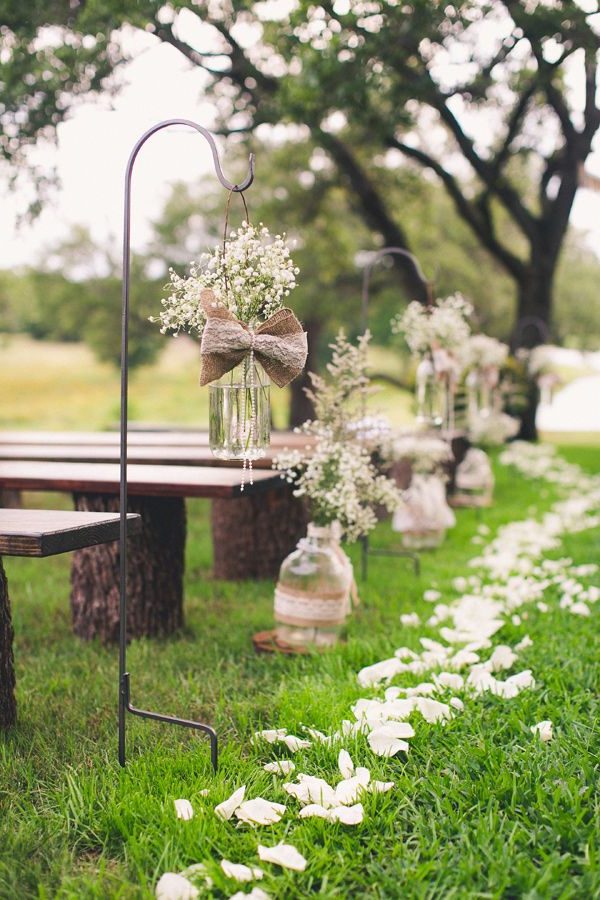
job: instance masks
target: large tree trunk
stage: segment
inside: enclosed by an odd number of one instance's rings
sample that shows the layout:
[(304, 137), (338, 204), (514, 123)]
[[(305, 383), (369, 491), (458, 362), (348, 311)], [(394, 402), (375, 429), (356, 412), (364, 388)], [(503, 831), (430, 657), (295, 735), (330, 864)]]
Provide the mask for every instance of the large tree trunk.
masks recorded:
[[(539, 253), (532, 256), (524, 277), (519, 285), (517, 321), (512, 335), (511, 346), (513, 351), (523, 348), (529, 349), (549, 341), (553, 298), (553, 285), (556, 268), (556, 259), (549, 253)], [(537, 440), (536, 416), (539, 399), (539, 392), (534, 382), (529, 382), (525, 408), (521, 416), (521, 425), (518, 437), (524, 440)]]
[(214, 558), (214, 576), (219, 579), (234, 580), (261, 578), (276, 578), (282, 561), (295, 547), (299, 539), (305, 535), (308, 519), (305, 505), (293, 495), (293, 487), (237, 499), (214, 500), (212, 506), (212, 523)]
[(314, 417), (314, 408), (312, 403), (306, 395), (305, 388), (310, 387), (309, 372), (317, 372), (318, 346), (322, 331), (322, 323), (319, 318), (307, 319), (304, 324), (308, 337), (308, 355), (304, 370), (290, 385), (291, 393), (289, 415), (289, 426), (293, 428)]
[(14, 725), (16, 720), (15, 678), (13, 652), (13, 631), (7, 581), (1, 558), (0, 560), (0, 729), (6, 729)]
[[(142, 515), (142, 531), (128, 540), (128, 601), (127, 638), (168, 636), (183, 625), (183, 580), (186, 527), (185, 504), (183, 498), (130, 497), (127, 510)], [(75, 551), (73, 558), (71, 581), (71, 603), (74, 633), (84, 639), (100, 638), (104, 643), (117, 642), (119, 637), (119, 543), (113, 542)], [(75, 505), (78, 510), (118, 512), (119, 502), (116, 496), (75, 494)]]

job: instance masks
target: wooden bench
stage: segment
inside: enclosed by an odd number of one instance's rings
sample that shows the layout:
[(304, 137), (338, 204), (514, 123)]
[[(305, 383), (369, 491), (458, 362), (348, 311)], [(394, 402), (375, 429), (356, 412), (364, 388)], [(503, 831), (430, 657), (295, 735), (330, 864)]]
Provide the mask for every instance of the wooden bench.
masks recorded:
[[(191, 466), (128, 465), (129, 511), (141, 514), (143, 523), (139, 534), (130, 541), (128, 592), (129, 601), (128, 632), (130, 637), (168, 635), (183, 625), (183, 581), (186, 526), (185, 497), (215, 498), (227, 510), (239, 505), (235, 516), (213, 516), (214, 558), (215, 576), (220, 577), (231, 572), (230, 564), (233, 559), (238, 577), (271, 577), (305, 531), (304, 508), (299, 504), (289, 504), (290, 488), (275, 471), (255, 471), (252, 486), (246, 473), (244, 490), (241, 469)], [(33, 491), (63, 491), (73, 494), (77, 510), (91, 512), (118, 512), (119, 466), (115, 464), (20, 461), (0, 461), (0, 488)], [(119, 610), (118, 548), (105, 545), (78, 550), (73, 557), (71, 602), (74, 632), (84, 638), (98, 637), (110, 642), (118, 640)]]
[[(15, 680), (13, 650), (13, 632), (7, 579), (2, 562), (2, 556), (43, 557), (99, 545), (118, 540), (120, 520), (118, 514), (43, 510), (0, 509), (0, 728), (4, 729), (14, 725), (16, 719)], [(140, 515), (130, 514), (128, 518), (128, 534), (139, 533), (141, 526)]]

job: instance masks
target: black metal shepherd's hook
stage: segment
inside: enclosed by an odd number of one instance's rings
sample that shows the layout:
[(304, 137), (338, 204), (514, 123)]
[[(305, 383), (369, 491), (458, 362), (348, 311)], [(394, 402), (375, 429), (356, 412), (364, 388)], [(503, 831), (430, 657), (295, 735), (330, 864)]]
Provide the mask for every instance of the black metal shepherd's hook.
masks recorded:
[(425, 289), (428, 303), (432, 303), (432, 283), (426, 279), (418, 261), (415, 256), (404, 248), (396, 247), (384, 247), (374, 253), (372, 257), (365, 267), (363, 273), (361, 313), (361, 334), (367, 330), (368, 319), (369, 292), (371, 275), (374, 268), (382, 259), (389, 255), (398, 255), (403, 256), (411, 261), (414, 267), (415, 273), (422, 283)]
[(126, 760), (126, 712), (145, 718), (199, 730), (209, 735), (211, 746), (211, 762), (216, 771), (218, 760), (218, 743), (216, 731), (210, 726), (193, 721), (143, 710), (132, 706), (130, 700), (130, 676), (126, 669), (127, 629), (127, 430), (128, 404), (128, 341), (131, 253), (130, 241), (131, 227), (131, 186), (134, 163), (142, 146), (154, 133), (171, 126), (185, 126), (197, 130), (207, 141), (211, 150), (216, 174), (220, 182), (230, 192), (241, 192), (248, 188), (254, 180), (254, 155), (250, 154), (248, 175), (241, 184), (232, 184), (223, 175), (214, 138), (209, 131), (191, 120), (176, 118), (160, 122), (149, 129), (137, 140), (126, 165), (124, 194), (123, 271), (121, 353), (120, 465), (120, 616), (119, 649), (119, 730), (118, 748), (119, 762), (124, 767)]

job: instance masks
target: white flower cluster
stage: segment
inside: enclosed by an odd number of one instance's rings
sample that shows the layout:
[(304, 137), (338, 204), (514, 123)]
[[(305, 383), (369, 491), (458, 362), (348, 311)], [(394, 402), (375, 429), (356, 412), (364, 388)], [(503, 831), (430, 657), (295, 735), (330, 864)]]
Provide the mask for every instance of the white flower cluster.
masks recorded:
[(484, 334), (478, 334), (469, 336), (461, 352), (464, 368), (480, 370), (491, 368), (500, 369), (504, 364), (508, 356), (509, 347), (497, 339)]
[(393, 434), (385, 445), (383, 451), (384, 459), (391, 461), (410, 460), (412, 472), (427, 474), (437, 471), (445, 462), (449, 462), (452, 458), (452, 452), (449, 444), (441, 438), (414, 432)]
[(289, 482), (296, 485), (295, 495), (309, 499), (312, 521), (319, 526), (339, 521), (347, 541), (354, 541), (371, 530), (376, 523), (375, 505), (383, 505), (392, 513), (400, 502), (400, 494), (393, 481), (379, 474), (371, 458), (371, 448), (366, 445), (363, 428), (355, 417), (357, 400), (365, 396), (369, 389), (366, 352), (370, 336), (368, 332), (352, 345), (341, 331), (332, 345), (332, 360), (327, 366), (328, 378), (311, 373), (312, 389), (307, 393), (314, 402), (317, 418), (304, 424), (301, 430), (316, 437), (316, 442), (309, 455), (298, 451), (281, 453), (273, 464)]
[(181, 331), (201, 335), (206, 320), (200, 304), (201, 291), (211, 288), (217, 302), (227, 308), (241, 321), (248, 324), (264, 321), (284, 306), (285, 300), (296, 286), (296, 276), (299, 271), (292, 261), (285, 234), (272, 237), (266, 227), (261, 224), (257, 228), (244, 221), (241, 227), (231, 233), (225, 246), (216, 246), (212, 252), (204, 254), (198, 263), (191, 262), (189, 275), (185, 278), (170, 270), (170, 294), (161, 301), (163, 309), (158, 317), (152, 317), (151, 321), (160, 323), (162, 333), (172, 332), (177, 334)]
[(526, 364), (528, 374), (533, 378), (553, 372), (555, 368), (555, 357), (556, 346), (543, 344), (530, 349), (522, 348), (517, 351), (517, 357)]
[(378, 473), (367, 450), (356, 444), (321, 438), (310, 456), (306, 457), (297, 451), (281, 454), (276, 461), (275, 467), (284, 472), (287, 481), (296, 485), (294, 496), (308, 498), (311, 509), (311, 520), (318, 525), (327, 525), (335, 521), (339, 522), (347, 541), (352, 542), (370, 531), (377, 523), (374, 506), (383, 505), (392, 513), (400, 502), (400, 495), (393, 481)]
[(396, 315), (390, 323), (393, 334), (403, 334), (412, 353), (419, 356), (430, 355), (437, 349), (444, 349), (450, 352), (457, 352), (468, 338), (470, 333), (470, 327), (468, 320), (473, 311), (472, 305), (459, 292), (442, 299), (438, 299), (433, 306), (426, 306), (416, 301), (409, 304), (403, 314)]

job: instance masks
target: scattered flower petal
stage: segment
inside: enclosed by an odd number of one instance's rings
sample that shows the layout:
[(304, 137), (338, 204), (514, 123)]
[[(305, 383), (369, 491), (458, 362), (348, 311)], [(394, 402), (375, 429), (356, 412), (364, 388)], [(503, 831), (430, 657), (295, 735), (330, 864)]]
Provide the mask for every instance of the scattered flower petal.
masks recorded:
[(156, 885), (155, 892), (156, 900), (192, 900), (199, 896), (199, 891), (188, 879), (181, 875), (167, 872), (163, 874)]
[(254, 880), (259, 880), (263, 878), (264, 873), (259, 867), (250, 867), (243, 864), (235, 864), (226, 859), (222, 859), (220, 864), (222, 869), (226, 876), (240, 882), (248, 882)]
[(343, 806), (332, 809), (329, 813), (330, 822), (338, 822), (345, 825), (356, 825), (362, 822), (364, 818), (364, 812), (362, 804), (358, 803), (351, 806)]
[(235, 814), (238, 819), (252, 825), (269, 825), (279, 822), (286, 810), (285, 805), (266, 800), (260, 797), (243, 802), (235, 811)]
[(268, 763), (263, 766), (264, 770), (269, 773), (281, 775), (290, 775), (295, 769), (295, 765), (293, 761), (284, 759)]
[(215, 808), (215, 814), (223, 820), (229, 820), (240, 805), (244, 799), (246, 787), (245, 785), (238, 789), (226, 800), (217, 806)]
[(354, 764), (350, 755), (345, 749), (341, 749), (338, 758), (338, 767), (343, 778), (346, 779), (351, 778), (354, 773)]
[(194, 811), (191, 802), (186, 799), (176, 799), (174, 803), (177, 819), (190, 820), (194, 817)]
[(261, 845), (258, 846), (258, 856), (262, 861), (269, 862), (300, 872), (304, 871), (307, 865), (307, 861), (293, 845), (281, 843), (273, 847), (268, 848)]
[(553, 723), (549, 720), (544, 720), (529, 728), (534, 735), (537, 734), (542, 742), (549, 742), (553, 737)]

